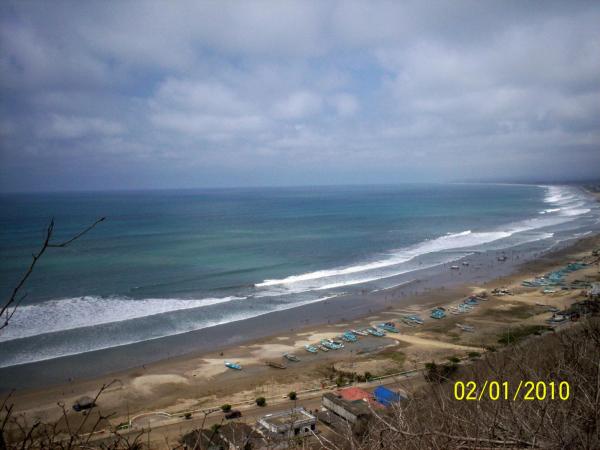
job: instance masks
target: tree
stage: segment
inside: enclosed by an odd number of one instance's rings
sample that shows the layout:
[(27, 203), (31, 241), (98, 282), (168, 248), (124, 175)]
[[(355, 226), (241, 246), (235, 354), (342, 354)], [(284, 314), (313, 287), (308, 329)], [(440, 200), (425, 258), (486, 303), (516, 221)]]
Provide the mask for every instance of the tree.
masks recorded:
[(47, 228), (45, 238), (39, 251), (32, 255), (32, 260), (28, 268), (13, 290), (10, 297), (6, 301), (0, 308), (0, 318), (4, 317), (4, 322), (0, 324), (0, 330), (8, 326), (9, 322), (20, 305), (27, 295), (27, 294), (20, 295), (22, 290), (31, 274), (32, 274), (37, 263), (49, 248), (63, 248), (67, 247), (72, 243), (93, 229), (99, 223), (105, 220), (105, 217), (101, 217), (92, 224), (66, 241), (60, 242), (52, 242), (54, 230), (54, 219), (51, 219), (50, 223)]
[(292, 391), (288, 393), (288, 396), (290, 400), (296, 400), (297, 398), (297, 393), (294, 391)]
[(263, 397), (258, 397), (257, 399), (256, 397), (256, 402), (257, 406), (262, 407), (266, 406), (267, 403), (265, 398)]

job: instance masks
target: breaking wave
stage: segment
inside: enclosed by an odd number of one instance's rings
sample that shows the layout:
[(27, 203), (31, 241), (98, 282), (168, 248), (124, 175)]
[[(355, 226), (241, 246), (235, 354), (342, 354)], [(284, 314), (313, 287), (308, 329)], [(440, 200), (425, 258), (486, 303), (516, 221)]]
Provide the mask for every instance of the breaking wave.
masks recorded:
[(11, 326), (4, 329), (0, 337), (0, 342), (48, 333), (130, 320), (182, 310), (199, 308), (237, 300), (243, 300), (244, 297), (205, 298), (203, 299), (153, 298), (137, 300), (125, 298), (85, 296), (78, 298), (71, 298), (47, 301), (39, 304), (22, 306), (16, 312), (11, 321)]

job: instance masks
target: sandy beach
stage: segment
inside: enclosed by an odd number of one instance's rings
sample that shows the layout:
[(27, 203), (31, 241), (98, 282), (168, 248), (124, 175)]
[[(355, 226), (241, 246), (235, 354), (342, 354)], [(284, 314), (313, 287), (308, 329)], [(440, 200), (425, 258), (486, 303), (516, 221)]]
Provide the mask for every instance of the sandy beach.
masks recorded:
[[(539, 288), (523, 288), (520, 282), (559, 268), (571, 261), (591, 261), (591, 251), (600, 247), (600, 236), (591, 236), (579, 240), (534, 260), (506, 266), (511, 273), (480, 283), (465, 274), (475, 270), (472, 265), (461, 268), (468, 282), (456, 280), (448, 286), (431, 289), (424, 287), (422, 291), (412, 295), (398, 289), (392, 289), (383, 296), (375, 297), (379, 310), (370, 313), (360, 308), (344, 310), (347, 319), (327, 324), (298, 326), (288, 331), (224, 346), (214, 351), (199, 351), (97, 377), (88, 377), (47, 387), (17, 389), (13, 396), (16, 411), (29, 417), (52, 421), (60, 418), (57, 401), (69, 405), (82, 395), (94, 395), (102, 384), (117, 380), (102, 396), (99, 402), (101, 410), (115, 412), (109, 423), (113, 426), (128, 422), (133, 417), (154, 412), (173, 414), (215, 407), (225, 403), (234, 404), (252, 403), (255, 397), (282, 398), (290, 391), (301, 392), (331, 386), (336, 375), (342, 372), (370, 373), (375, 376), (401, 372), (421, 367), (427, 361), (442, 361), (449, 357), (463, 357), (498, 345), (499, 336), (523, 325), (543, 325), (551, 315), (547, 310), (548, 306), (564, 308), (582, 296), (579, 289), (543, 294)], [(396, 321), (407, 313), (420, 314), (426, 321), (422, 326), (410, 327), (401, 323), (399, 334), (388, 333), (386, 337), (361, 337), (357, 344), (347, 344), (344, 350), (308, 354), (303, 345), (339, 335), (343, 330), (375, 325), (387, 320)], [(429, 318), (429, 310), (435, 306), (452, 307), (469, 295), (488, 292), (487, 300), (467, 314), (451, 315), (440, 321)], [(596, 264), (568, 275), (567, 281), (598, 279), (599, 269)], [(243, 371), (233, 371), (224, 367), (224, 360), (236, 361), (243, 366)], [(493, 288), (508, 288), (513, 295), (495, 296), (490, 294)], [(301, 362), (286, 362), (281, 356), (287, 352), (297, 354)], [(265, 366), (268, 360), (286, 363), (287, 368), (283, 370)], [(467, 332), (457, 327), (456, 323), (473, 326), (475, 332)]]

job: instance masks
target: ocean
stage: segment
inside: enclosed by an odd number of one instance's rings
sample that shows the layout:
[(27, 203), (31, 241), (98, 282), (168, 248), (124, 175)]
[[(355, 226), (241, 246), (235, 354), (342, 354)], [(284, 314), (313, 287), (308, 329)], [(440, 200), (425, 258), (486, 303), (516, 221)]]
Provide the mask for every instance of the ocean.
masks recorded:
[(536, 251), (546, 251), (561, 242), (600, 231), (600, 210), (594, 200), (578, 187), (558, 186), (460, 184), (411, 184), (392, 186), (351, 186), (28, 194), (1, 194), (0, 199), (0, 295), (5, 299), (30, 263), (31, 255), (40, 246), (50, 217), (55, 217), (57, 241), (68, 238), (104, 215), (108, 219), (67, 248), (48, 250), (24, 289), (27, 295), (8, 327), (0, 331), (0, 368), (36, 362), (156, 340), (284, 311), (354, 293), (374, 292), (412, 280), (423, 270), (439, 267), (482, 252), (535, 246)]

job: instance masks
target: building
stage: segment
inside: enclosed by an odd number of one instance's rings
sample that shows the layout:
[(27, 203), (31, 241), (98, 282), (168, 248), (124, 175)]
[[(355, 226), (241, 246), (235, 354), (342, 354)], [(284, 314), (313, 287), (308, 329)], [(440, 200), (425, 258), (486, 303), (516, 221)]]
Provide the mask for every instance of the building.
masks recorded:
[(371, 410), (370, 410), (367, 402), (361, 399), (353, 400), (344, 399), (340, 393), (325, 393), (322, 398), (322, 406), (352, 424), (355, 424), (361, 421), (365, 421), (369, 419), (371, 415)]
[(266, 437), (274, 439), (286, 439), (311, 435), (316, 432), (316, 417), (312, 415), (302, 408), (294, 408), (289, 410), (266, 415), (257, 422), (262, 432)]
[(378, 386), (373, 392), (373, 396), (377, 402), (386, 407), (388, 407), (401, 401), (406, 399), (406, 397), (398, 392), (395, 392), (383, 386)]
[(342, 389), (338, 390), (337, 394), (342, 398), (349, 401), (354, 401), (358, 400), (367, 401), (372, 398), (372, 395), (366, 391), (360, 388), (356, 387), (349, 387)]

